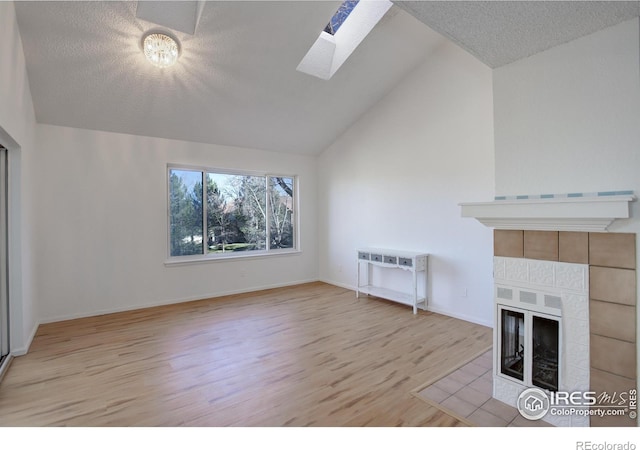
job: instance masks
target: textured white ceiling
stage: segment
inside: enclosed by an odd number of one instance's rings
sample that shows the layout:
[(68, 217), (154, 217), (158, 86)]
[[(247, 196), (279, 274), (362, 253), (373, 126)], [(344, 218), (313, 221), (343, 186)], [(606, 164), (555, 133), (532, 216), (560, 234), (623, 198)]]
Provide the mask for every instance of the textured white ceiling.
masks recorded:
[(28, 74), (38, 122), (57, 125), (304, 154), (317, 154), (326, 148), (350, 125), (424, 59), (444, 38), (402, 10), (393, 8), (330, 81), (324, 81), (296, 71), (297, 66), (339, 5), (341, 1), (255, 1), (206, 2), (195, 35), (172, 31), (181, 41), (182, 53), (177, 65), (160, 71), (145, 60), (140, 48), (140, 40), (145, 32), (159, 26), (136, 18), (136, 2), (16, 2), (16, 10), (26, 58)]
[(202, 0), (197, 1), (183, 0), (176, 1), (172, 0), (163, 0), (162, 2), (154, 1), (137, 1), (136, 18), (148, 21), (170, 29), (193, 35), (196, 31), (198, 22), (206, 1)]
[(302, 154), (318, 154), (425, 59), (447, 37), (491, 67), (497, 67), (639, 15), (640, 1), (491, 1), (394, 1), (403, 9), (393, 7), (330, 81), (321, 80), (295, 70), (340, 3), (336, 1), (206, 1), (194, 35), (171, 30), (181, 41), (182, 55), (176, 67), (160, 70), (149, 64), (141, 53), (140, 40), (144, 33), (159, 26), (136, 17), (136, 1), (83, 2), (15, 1), (37, 121), (41, 123)]
[(640, 12), (640, 1), (559, 1), (394, 1), (394, 3), (409, 12), (428, 26), (452, 40), (490, 67), (495, 68), (529, 56), (638, 16)]

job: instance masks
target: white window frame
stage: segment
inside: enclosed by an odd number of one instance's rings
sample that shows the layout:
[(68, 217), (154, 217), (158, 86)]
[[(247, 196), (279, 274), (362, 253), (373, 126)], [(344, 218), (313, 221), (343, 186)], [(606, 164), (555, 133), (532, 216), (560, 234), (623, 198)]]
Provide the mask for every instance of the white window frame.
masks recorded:
[[(166, 266), (240, 259), (249, 259), (297, 254), (301, 252), (300, 247), (299, 199), (298, 176), (290, 174), (244, 170), (214, 168), (210, 167), (179, 164), (168, 164), (166, 171), (166, 191), (165, 195), (166, 207), (166, 252), (167, 258), (165, 262)], [(204, 179), (207, 173), (241, 176), (265, 177), (265, 183), (269, 183), (269, 179), (278, 177), (289, 178), (293, 180), (293, 207), (291, 220), (293, 225), (293, 248), (270, 249), (270, 208), (266, 208), (265, 220), (266, 226), (266, 249), (243, 252), (213, 253), (204, 252), (197, 255), (171, 256), (171, 234), (170, 175), (172, 170), (181, 170), (199, 172), (203, 172), (203, 189), (206, 189)], [(203, 201), (203, 241), (206, 233), (207, 215), (206, 201)], [(203, 192), (203, 200), (207, 193)], [(265, 201), (269, 202), (268, 196)]]

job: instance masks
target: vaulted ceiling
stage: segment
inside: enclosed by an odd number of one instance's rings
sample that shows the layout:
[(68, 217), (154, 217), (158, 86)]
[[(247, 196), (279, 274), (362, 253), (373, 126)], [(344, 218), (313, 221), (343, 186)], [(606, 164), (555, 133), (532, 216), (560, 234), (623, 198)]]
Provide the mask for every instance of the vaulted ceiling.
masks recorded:
[(182, 51), (178, 65), (160, 70), (146, 62), (141, 51), (142, 34), (159, 26), (136, 17), (137, 1), (84, 2), (17, 1), (16, 10), (37, 119), (40, 123), (302, 154), (318, 154), (449, 38), (490, 67), (497, 67), (639, 15), (640, 2), (536, 2), (532, 1), (498, 2), (423, 1), (397, 2), (334, 76), (326, 82), (295, 70), (341, 1), (209, 1), (204, 4), (195, 34), (171, 30), (181, 43)]

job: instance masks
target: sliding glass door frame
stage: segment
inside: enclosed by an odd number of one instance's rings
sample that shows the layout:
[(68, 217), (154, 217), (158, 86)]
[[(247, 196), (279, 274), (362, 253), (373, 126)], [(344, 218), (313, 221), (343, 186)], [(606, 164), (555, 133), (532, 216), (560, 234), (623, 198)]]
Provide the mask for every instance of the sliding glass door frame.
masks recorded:
[(10, 351), (9, 309), (8, 268), (8, 169), (7, 150), (0, 145), (0, 364), (2, 363), (2, 359), (8, 356)]

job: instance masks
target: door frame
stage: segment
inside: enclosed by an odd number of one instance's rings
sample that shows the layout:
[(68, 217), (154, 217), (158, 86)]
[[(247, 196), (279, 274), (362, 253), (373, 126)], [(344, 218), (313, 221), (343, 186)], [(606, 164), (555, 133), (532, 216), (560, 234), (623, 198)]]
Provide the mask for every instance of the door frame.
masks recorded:
[(11, 311), (9, 298), (9, 234), (8, 230), (9, 224), (9, 199), (8, 186), (9, 172), (8, 168), (9, 160), (8, 156), (9, 152), (5, 147), (0, 144), (0, 258), (0, 382), (7, 371), (12, 358), (11, 351), (11, 330), (10, 321)]

